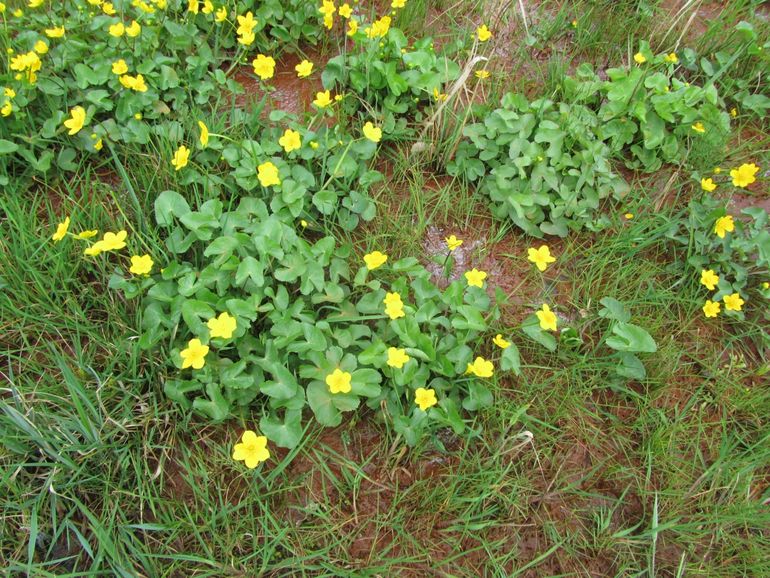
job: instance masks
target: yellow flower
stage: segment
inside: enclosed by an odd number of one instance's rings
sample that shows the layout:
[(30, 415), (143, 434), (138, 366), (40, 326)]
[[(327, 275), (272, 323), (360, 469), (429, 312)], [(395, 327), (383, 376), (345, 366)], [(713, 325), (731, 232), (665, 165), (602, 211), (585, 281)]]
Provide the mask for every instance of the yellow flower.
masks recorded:
[(266, 80), (273, 77), (276, 63), (272, 57), (261, 54), (258, 54), (256, 58), (252, 62), (253, 69), (255, 74), (260, 77), (261, 80)]
[(121, 37), (125, 32), (125, 25), (121, 22), (119, 22), (109, 26), (108, 31), (111, 36), (116, 37)]
[(317, 141), (311, 141), (309, 144), (310, 147), (314, 150), (318, 149), (320, 145), (319, 144)]
[(215, 16), (215, 20), (218, 24), (226, 20), (227, 16), (227, 11), (226, 7), (222, 6), (219, 10), (216, 11)]
[(94, 148), (96, 151), (100, 151), (103, 147), (103, 141), (100, 137), (94, 144)]
[(341, 393), (349, 393), (352, 388), (351, 383), (352, 375), (348, 372), (343, 372), (340, 368), (336, 368), (332, 373), (326, 376), (325, 381), (329, 389), (332, 394)]
[(120, 59), (112, 63), (112, 73), (118, 75), (123, 75), (127, 73), (128, 67), (124, 59)]
[(203, 345), (199, 339), (195, 338), (188, 341), (188, 347), (180, 352), (180, 355), (183, 361), (182, 364), (182, 370), (191, 367), (194, 369), (201, 369), (205, 364), (205, 357), (209, 351), (209, 346)]
[(10, 115), (13, 110), (12, 102), (8, 101), (0, 108), (0, 114), (4, 117), (6, 117)]
[(716, 221), (714, 229), (715, 234), (720, 238), (724, 238), (726, 233), (734, 231), (734, 221), (732, 215), (726, 215), (728, 216), (721, 217)]
[(338, 12), (341, 17), (347, 19), (351, 16), (353, 11), (349, 4), (345, 3), (339, 7)]
[(232, 336), (237, 326), (236, 319), (228, 314), (227, 312), (222, 312), (218, 317), (214, 317), (208, 320), (207, 325), (210, 331), (211, 338), (217, 338), (230, 339)]
[(481, 288), (483, 287), (483, 283), (487, 276), (486, 272), (477, 270), (476, 268), (471, 269), (473, 270), (463, 273), (469, 286), (473, 286)]
[(668, 63), (676, 64), (678, 61), (678, 57), (675, 53), (671, 52), (673, 53), (668, 54), (664, 57), (664, 61)]
[(370, 253), (363, 256), (366, 266), (370, 270), (374, 270), (381, 266), (387, 261), (388, 257), (387, 255), (379, 251), (374, 251)]
[(391, 7), (391, 8), (395, 9), (404, 8), (406, 3), (406, 0), (392, 0)]
[(647, 60), (645, 56), (640, 52), (637, 52), (634, 56), (634, 61), (638, 64), (644, 64)]
[(209, 140), (209, 131), (206, 125), (202, 121), (198, 121), (198, 125), (200, 130), (200, 134), (199, 141), (201, 146), (205, 148), (208, 144)]
[(725, 309), (735, 311), (741, 311), (742, 307), (745, 302), (741, 297), (738, 292), (732, 294), (724, 296), (723, 300), (725, 305)]
[(138, 92), (146, 92), (148, 88), (144, 80), (143, 75), (139, 74), (135, 77), (133, 84), (132, 89)]
[(84, 108), (80, 106), (76, 106), (70, 110), (71, 118), (64, 121), (64, 126), (69, 129), (68, 135), (75, 135), (82, 129), (85, 123), (86, 116), (86, 112)]
[(536, 265), (539, 271), (544, 272), (549, 264), (555, 262), (556, 260), (550, 253), (549, 247), (546, 245), (542, 245), (539, 249), (529, 248), (528, 251), (528, 260)]
[(387, 351), (388, 356), (387, 363), (388, 366), (400, 369), (409, 361), (410, 357), (406, 352), (406, 350), (393, 347), (389, 347)]
[(303, 228), (307, 228), (308, 227), (308, 223), (306, 220), (302, 219), (300, 220), (300, 224)]
[(714, 191), (717, 187), (717, 186), (711, 178), (702, 178), (701, 181), (701, 185), (702, 189), (708, 192), (710, 192)]
[(492, 36), (491, 32), (486, 25), (487, 24), (483, 24), (477, 28), (476, 33), (477, 37), (480, 42), (485, 42), (489, 40)]
[(403, 309), (403, 303), (399, 293), (395, 292), (392, 293), (388, 292), (383, 302), (385, 305), (385, 312), (392, 321), (406, 315)]
[(295, 70), (299, 78), (305, 78), (309, 76), (312, 72), (313, 67), (313, 63), (307, 60), (303, 60), (295, 66)]
[(713, 170), (714, 174), (720, 174), (722, 171), (723, 170), (719, 167), (715, 167)]
[(426, 411), (429, 408), (437, 404), (437, 400), (434, 389), (428, 389), (420, 387), (415, 391), (415, 403), (422, 411)]
[(125, 28), (126, 35), (130, 37), (134, 37), (138, 36), (141, 32), (141, 26), (136, 21), (132, 21), (130, 25)]
[(124, 229), (118, 232), (119, 233), (106, 232), (103, 237), (102, 241), (100, 241), (101, 245), (101, 251), (108, 251), (119, 250), (125, 247), (126, 245), (125, 241), (127, 237), (127, 233)]
[(171, 165), (174, 166), (176, 171), (178, 171), (187, 166), (190, 154), (190, 150), (184, 145), (181, 145), (175, 152), (173, 157), (171, 161)]
[(198, 14), (199, 10), (199, 1), (197, 0), (188, 0), (188, 12), (192, 13), (193, 14)]
[(213, 12), (214, 10), (214, 6), (212, 1), (210, 0), (204, 0), (204, 4), (202, 10), (201, 8), (201, 12), (204, 14), (209, 14)]
[(373, 22), (370, 28), (367, 29), (367, 37), (371, 39), (384, 37), (388, 32), (390, 27), (391, 21), (391, 16), (383, 16), (383, 17)]
[(142, 113), (138, 112), (134, 114), (134, 118), (139, 121), (142, 120), (143, 116)]
[(382, 130), (378, 127), (374, 126), (372, 122), (366, 122), (363, 128), (363, 133), (366, 138), (371, 141), (375, 143), (380, 142), (382, 135)]
[(694, 124), (693, 124), (691, 128), (695, 131), (702, 134), (706, 132), (706, 130), (702, 122), (699, 121)]
[(473, 363), (468, 363), (467, 366), (466, 373), (468, 373), (484, 378), (492, 377), (494, 372), (494, 366), (492, 362), (484, 359), (485, 358), (478, 356)]
[(348, 22), (348, 30), (346, 33), (347, 36), (353, 36), (357, 33), (358, 29), (358, 23), (355, 19), (350, 19)]
[(59, 38), (64, 36), (65, 32), (65, 28), (63, 26), (59, 26), (49, 29), (45, 29), (45, 34), (50, 38)]
[(319, 108), (324, 108), (330, 105), (332, 101), (330, 91), (326, 89), (326, 91), (316, 93), (316, 97), (313, 104)]
[(301, 141), (300, 132), (289, 129), (286, 129), (284, 133), (279, 140), (279, 145), (282, 146), (286, 153), (289, 153), (293, 151), (301, 148)]
[(511, 346), (511, 342), (503, 338), (501, 334), (497, 334), (493, 339), (493, 343), (502, 349), (505, 349)]
[(738, 113), (737, 109), (734, 107), (730, 109), (730, 114), (733, 118), (737, 117)]
[(483, 80), (489, 78), (490, 74), (486, 69), (481, 69), (483, 70), (478, 70), (474, 73), (476, 78)]
[(154, 263), (150, 255), (144, 255), (141, 256), (135, 255), (131, 257), (131, 266), (128, 271), (135, 275), (148, 275), (151, 271)]
[(739, 168), (730, 170), (730, 175), (732, 178), (732, 182), (734, 186), (744, 188), (756, 181), (755, 174), (759, 171), (759, 167), (753, 163), (748, 164), (742, 164)]
[(48, 44), (45, 41), (41, 40), (37, 40), (33, 47), (34, 51), (40, 54), (44, 54), (48, 52), (49, 48)]
[(333, 16), (329, 15), (325, 15), (323, 19), (324, 26), (328, 29), (332, 29), (334, 22)]
[(463, 244), (463, 240), (459, 239), (453, 234), (446, 238), (445, 239), (446, 245), (450, 252), (454, 251), (458, 248)]
[(256, 468), (258, 464), (267, 460), (270, 458), (270, 453), (267, 447), (267, 438), (264, 436), (257, 436), (254, 431), (248, 430), (243, 433), (241, 443), (235, 444), (232, 456), (234, 461), (244, 461), (245, 466), (250, 469)]
[(769, 289), (770, 289), (770, 282), (763, 282), (762, 284), (762, 288), (766, 290)]
[(708, 290), (713, 291), (718, 283), (719, 281), (719, 276), (711, 269), (707, 270), (703, 269), (701, 274), (700, 283), (705, 286)]
[(116, 14), (116, 10), (114, 8), (113, 4), (110, 2), (105, 2), (102, 6), (102, 8), (103, 12), (107, 15), (114, 15)]
[(76, 238), (82, 240), (86, 240), (92, 238), (98, 234), (98, 230), (86, 230), (73, 236)]
[(440, 93), (438, 89), (439, 88), (434, 88), (433, 91), (433, 95), (434, 99), (438, 102), (446, 101), (448, 99), (448, 95), (444, 93)]
[(3, 90), (3, 94), (10, 99), (12, 99), (16, 97), (16, 93), (13, 89), (9, 87), (5, 87)]
[(631, 220), (634, 218), (634, 214), (632, 213), (626, 213), (625, 212), (624, 217), (627, 220)]
[(17, 18), (21, 18), (23, 16), (23, 12), (21, 9), (17, 9), (13, 12), (13, 16)]
[(547, 304), (543, 304), (542, 309), (537, 311), (536, 315), (539, 321), (540, 327), (544, 330), (548, 330), (557, 331), (557, 319), (556, 315), (552, 312)]
[(714, 302), (710, 300), (707, 300), (702, 308), (704, 315), (708, 318), (715, 318), (719, 314), (721, 306), (720, 302)]
[(237, 16), (238, 27), (236, 31), (237, 34), (243, 36), (251, 34), (258, 23), (256, 19), (255, 20), (251, 11), (248, 11), (246, 15), (242, 16)]
[(70, 218), (66, 217), (64, 221), (58, 224), (55, 232), (52, 236), (52, 239), (55, 243), (60, 241), (66, 236), (69, 226), (70, 222)]
[(29, 8), (36, 8), (40, 6), (44, 3), (45, 0), (29, 0), (28, 4)]
[(278, 169), (272, 162), (268, 161), (258, 166), (258, 180), (263, 187), (268, 187), (281, 184)]

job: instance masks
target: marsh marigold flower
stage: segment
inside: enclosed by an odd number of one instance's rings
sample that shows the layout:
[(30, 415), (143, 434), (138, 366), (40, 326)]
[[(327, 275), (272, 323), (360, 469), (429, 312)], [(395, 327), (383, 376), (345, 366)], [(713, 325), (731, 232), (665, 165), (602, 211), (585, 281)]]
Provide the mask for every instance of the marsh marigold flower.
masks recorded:
[(466, 373), (472, 374), (478, 377), (487, 378), (492, 377), (494, 372), (494, 366), (492, 362), (480, 356), (477, 356), (473, 363), (468, 363), (467, 366)]
[(371, 141), (375, 143), (380, 142), (382, 135), (382, 130), (378, 127), (374, 126), (372, 122), (366, 122), (363, 127), (363, 133), (366, 138)]
[(357, 33), (358, 29), (358, 22), (354, 19), (351, 18), (348, 22), (348, 29), (346, 33), (347, 36), (353, 36)]
[(388, 32), (390, 28), (391, 22), (391, 16), (383, 16), (383, 17), (373, 22), (370, 27), (366, 29), (367, 37), (371, 39), (384, 37)]
[(125, 27), (122, 22), (118, 22), (109, 26), (108, 31), (111, 36), (116, 37), (122, 37), (125, 32)]
[(351, 384), (352, 376), (349, 372), (343, 372), (340, 368), (336, 368), (332, 373), (326, 376), (325, 381), (329, 389), (332, 394), (341, 393), (349, 393), (352, 388)]
[(307, 60), (304, 60), (295, 66), (295, 70), (299, 78), (305, 78), (309, 76), (312, 72), (314, 66), (312, 62)]
[(476, 70), (474, 74), (476, 78), (483, 80), (489, 78), (490, 74), (486, 69), (482, 69), (480, 70)]
[(704, 315), (708, 318), (715, 318), (719, 313), (721, 308), (721, 304), (707, 299), (702, 308)]
[(66, 217), (64, 221), (58, 224), (55, 232), (52, 236), (52, 240), (57, 243), (63, 239), (66, 235), (70, 224), (70, 218)]
[(105, 15), (115, 15), (116, 11), (112, 3), (110, 2), (106, 2), (102, 5), (102, 9)]
[(112, 63), (112, 73), (118, 75), (123, 75), (128, 72), (128, 68), (127, 64), (124, 59), (120, 59)]
[(511, 346), (511, 342), (506, 340), (501, 334), (497, 334), (493, 339), (493, 343), (502, 349), (505, 349)]
[(226, 312), (222, 312), (218, 317), (214, 317), (208, 320), (207, 325), (210, 331), (211, 338), (215, 338), (230, 339), (232, 336), (237, 326), (236, 319)]
[(279, 140), (279, 144), (287, 154), (293, 151), (301, 148), (301, 141), (300, 132), (289, 129), (286, 129), (284, 133)]
[(215, 22), (220, 23), (226, 20), (227, 18), (227, 11), (226, 7), (223, 6), (215, 12)]
[(714, 191), (717, 187), (717, 186), (711, 178), (702, 178), (701, 181), (701, 185), (702, 189), (708, 192), (710, 192)]
[(153, 265), (153, 261), (150, 255), (146, 255), (139, 256), (135, 255), (131, 257), (131, 265), (129, 269), (130, 272), (135, 275), (147, 275), (151, 272)]
[(345, 3), (340, 6), (338, 10), (338, 14), (343, 18), (347, 19), (351, 16), (353, 11), (349, 4)]
[(634, 61), (638, 64), (643, 64), (647, 62), (646, 58), (641, 52), (637, 52), (634, 56)]
[(555, 262), (556, 260), (551, 254), (548, 245), (542, 245), (539, 249), (529, 248), (528, 251), (528, 260), (536, 265), (537, 269), (542, 272), (544, 272), (549, 264)]
[(696, 132), (701, 133), (701, 134), (706, 132), (705, 126), (703, 124), (701, 121), (695, 123), (690, 127)]
[(723, 300), (725, 305), (725, 310), (737, 311), (741, 311), (745, 301), (741, 298), (740, 294), (736, 292), (732, 294), (724, 296)]
[(268, 161), (258, 166), (258, 180), (263, 187), (268, 187), (282, 184), (281, 182), (278, 169), (272, 162)]
[(453, 234), (446, 238), (445, 237), (445, 242), (449, 251), (452, 252), (458, 248), (463, 245), (463, 240), (459, 239)]
[(734, 232), (734, 221), (731, 215), (718, 218), (715, 224), (714, 229), (715, 234), (720, 238), (725, 238), (726, 232)]
[(405, 349), (401, 348), (390, 347), (387, 351), (387, 365), (394, 368), (401, 369), (409, 361), (410, 357), (407, 353)]
[(487, 276), (487, 273), (473, 268), (472, 270), (464, 273), (464, 275), (469, 286), (473, 286), (481, 288), (483, 287), (483, 283)]
[(209, 140), (209, 131), (207, 126), (202, 121), (198, 121), (198, 125), (200, 130), (200, 134), (199, 141), (201, 146), (205, 148), (208, 144)]
[(328, 106), (332, 103), (331, 95), (329, 90), (324, 91), (316, 93), (316, 97), (312, 103), (319, 108), (324, 108)]
[(188, 347), (180, 352), (180, 355), (182, 359), (182, 370), (191, 367), (194, 369), (200, 369), (204, 367), (205, 363), (205, 357), (209, 351), (209, 346), (203, 345), (199, 339), (195, 338), (188, 341)]
[(557, 331), (557, 319), (556, 315), (552, 312), (550, 308), (547, 304), (543, 304), (541, 310), (538, 310), (536, 313), (541, 329), (548, 330)]
[(266, 56), (262, 54), (258, 54), (256, 58), (252, 62), (253, 69), (255, 74), (260, 77), (261, 80), (266, 80), (273, 77), (276, 63), (274, 59), (270, 56)]
[(748, 164), (742, 164), (739, 168), (730, 170), (730, 175), (732, 178), (732, 182), (734, 186), (744, 188), (756, 181), (755, 175), (759, 171), (759, 167), (753, 163)]
[(136, 21), (132, 21), (130, 25), (124, 29), (127, 36), (132, 37), (137, 37), (141, 32), (141, 26)]
[(668, 54), (663, 58), (665, 62), (674, 64), (678, 63), (678, 57), (676, 53), (673, 52)]
[(419, 408), (420, 410), (425, 411), (438, 403), (434, 389), (428, 389), (420, 387), (415, 392), (415, 403)]
[(700, 283), (705, 286), (708, 290), (713, 291), (718, 283), (719, 281), (719, 277), (713, 270), (709, 269), (708, 270), (704, 269), (701, 273)]
[(483, 24), (477, 28), (476, 33), (477, 38), (481, 42), (485, 42), (489, 40), (492, 36), (491, 32), (486, 25), (487, 24)]
[(385, 312), (391, 320), (394, 320), (405, 316), (404, 307), (400, 294), (397, 292), (387, 292), (383, 302), (385, 305)]
[(48, 52), (49, 48), (48, 44), (45, 41), (41, 40), (37, 40), (33, 46), (33, 50), (39, 54), (44, 54)]
[(374, 270), (383, 265), (388, 259), (387, 255), (379, 251), (373, 251), (373, 252), (366, 254), (363, 258), (367, 268), (370, 270)]
[(60, 26), (52, 28), (45, 29), (45, 34), (50, 38), (60, 38), (64, 36), (65, 30), (64, 26)]
[(175, 152), (173, 157), (171, 161), (172, 166), (174, 166), (176, 171), (178, 171), (187, 166), (190, 154), (190, 150), (184, 145), (181, 145)]
[(68, 135), (75, 135), (84, 127), (86, 116), (86, 112), (84, 108), (80, 106), (75, 106), (70, 111), (71, 118), (64, 121), (64, 126), (69, 129)]
[(270, 459), (270, 453), (267, 447), (268, 439), (264, 436), (258, 436), (254, 431), (248, 430), (243, 433), (240, 443), (234, 445), (232, 457), (234, 461), (243, 461), (247, 468), (252, 469), (256, 468), (260, 463)]

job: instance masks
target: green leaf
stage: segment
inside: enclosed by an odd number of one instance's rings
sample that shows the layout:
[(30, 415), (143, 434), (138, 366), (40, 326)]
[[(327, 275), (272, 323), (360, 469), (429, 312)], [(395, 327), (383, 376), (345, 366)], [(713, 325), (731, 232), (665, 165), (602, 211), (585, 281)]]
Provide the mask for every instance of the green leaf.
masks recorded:
[(468, 397), (463, 400), (462, 404), (463, 408), (469, 411), (475, 411), (482, 408), (491, 406), (494, 400), (492, 394), (487, 387), (477, 381), (473, 380), (468, 383)]
[(545, 347), (552, 352), (556, 351), (557, 343), (556, 338), (550, 333), (540, 327), (538, 318), (534, 315), (531, 315), (526, 318), (522, 324), (522, 331), (532, 339)]
[(11, 141), (4, 139), (0, 139), (0, 155), (9, 154), (15, 152), (19, 149), (19, 146), (15, 143)]
[(619, 353), (620, 364), (616, 368), (616, 372), (618, 375), (632, 379), (641, 380), (646, 377), (646, 371), (644, 366), (640, 359), (634, 354), (626, 352)]
[(155, 210), (155, 218), (158, 225), (162, 227), (170, 227), (173, 223), (172, 216), (178, 218), (189, 213), (190, 209), (189, 205), (185, 199), (178, 193), (170, 190), (165, 190), (156, 199), (154, 204)]
[(599, 301), (605, 307), (599, 311), (599, 316), (604, 318), (611, 319), (622, 322), (628, 322), (631, 317), (630, 313), (620, 301), (610, 297), (605, 297)]
[(320, 381), (313, 381), (308, 386), (306, 392), (308, 402), (318, 422), (322, 425), (332, 427), (339, 425), (342, 419), (342, 414), (334, 404), (332, 396), (335, 395), (330, 393), (326, 384)]
[(298, 409), (292, 409), (285, 412), (283, 422), (275, 415), (271, 414), (263, 416), (260, 421), (260, 430), (270, 441), (281, 447), (290, 449), (296, 447), (301, 440), (303, 434), (302, 421), (302, 411)]
[(618, 351), (631, 352), (646, 352), (651, 353), (657, 351), (657, 346), (651, 335), (644, 329), (636, 325), (623, 322), (617, 322), (612, 328), (612, 332), (615, 336), (611, 336), (605, 341), (608, 346)]
[(500, 366), (503, 371), (511, 371), (517, 376), (521, 374), (520, 359), (520, 354), (516, 345), (512, 343), (503, 350), (503, 354), (500, 362)]

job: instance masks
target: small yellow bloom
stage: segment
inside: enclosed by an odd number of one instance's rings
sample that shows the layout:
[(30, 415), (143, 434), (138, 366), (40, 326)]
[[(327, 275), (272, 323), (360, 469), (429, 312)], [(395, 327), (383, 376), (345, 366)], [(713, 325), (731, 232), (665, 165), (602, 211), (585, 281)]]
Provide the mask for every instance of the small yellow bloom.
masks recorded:
[(487, 276), (486, 272), (477, 270), (476, 268), (471, 269), (473, 270), (463, 273), (469, 286), (473, 286), (481, 288), (483, 287), (483, 283)]
[(211, 14), (214, 10), (214, 6), (212, 1), (210, 0), (204, 0), (204, 3), (202, 8), (201, 11), (203, 14)]
[(634, 218), (634, 214), (629, 212), (624, 214), (624, 218), (627, 220), (631, 220)]
[(487, 24), (483, 24), (477, 28), (476, 33), (479, 42), (485, 42), (489, 40), (492, 36), (491, 32), (486, 25)]
[(98, 234), (98, 230), (86, 230), (73, 236), (76, 238), (82, 240), (86, 240), (94, 237)]
[(728, 216), (721, 217), (716, 221), (714, 229), (715, 234), (720, 238), (725, 238), (725, 233), (734, 231), (734, 221), (732, 215), (726, 215)]
[(33, 50), (39, 54), (44, 54), (48, 52), (49, 48), (48, 44), (45, 41), (41, 40), (37, 40), (33, 47)]
[(199, 12), (199, 0), (188, 0), (188, 12), (194, 14), (198, 14)]
[(70, 218), (66, 217), (64, 221), (58, 224), (55, 232), (52, 236), (52, 240), (57, 243), (63, 239), (66, 235), (70, 224)]
[(125, 27), (122, 22), (118, 22), (109, 26), (108, 31), (111, 36), (116, 37), (122, 37), (125, 32)]
[(434, 389), (428, 389), (420, 387), (415, 392), (415, 403), (419, 408), (420, 410), (425, 411), (438, 403)]
[(346, 33), (347, 36), (353, 36), (357, 33), (358, 29), (358, 22), (354, 19), (350, 19), (348, 22), (348, 30)]
[(383, 301), (385, 305), (385, 312), (392, 321), (406, 315), (403, 309), (403, 303), (399, 293), (395, 292), (391, 293), (389, 291)]
[(511, 343), (512, 342), (505, 340), (501, 334), (497, 334), (493, 339), (493, 343), (502, 349), (506, 349), (506, 348), (510, 347)]
[(387, 361), (387, 365), (397, 369), (401, 369), (409, 361), (410, 357), (406, 352), (406, 350), (393, 347), (389, 347), (387, 351), (388, 356)]
[(483, 70), (478, 70), (474, 72), (475, 77), (482, 80), (486, 79), (490, 77), (490, 72), (485, 69), (481, 69)]
[(741, 298), (740, 294), (736, 292), (732, 294), (724, 296), (723, 300), (725, 305), (725, 309), (735, 311), (741, 311), (745, 301)]
[(237, 326), (236, 319), (228, 314), (227, 312), (222, 312), (218, 317), (214, 317), (208, 320), (207, 325), (210, 331), (211, 338), (215, 338), (230, 339), (232, 336)]
[(132, 21), (130, 25), (125, 28), (125, 32), (128, 37), (134, 37), (138, 36), (141, 32), (141, 26), (136, 21)]
[(258, 179), (261, 185), (264, 187), (276, 186), (281, 184), (278, 169), (272, 162), (268, 161), (258, 166)]
[(759, 171), (759, 167), (753, 163), (748, 164), (742, 164), (739, 168), (730, 170), (730, 175), (732, 178), (732, 182), (734, 186), (744, 188), (756, 181), (755, 175)]
[(202, 121), (198, 121), (198, 125), (200, 130), (200, 134), (199, 141), (201, 146), (205, 148), (208, 144), (209, 140), (209, 131), (207, 126)]
[(13, 106), (11, 102), (7, 100), (0, 109), (0, 113), (3, 117), (7, 117), (11, 114), (13, 110)]
[(715, 274), (714, 270), (708, 269), (709, 270), (704, 269), (701, 274), (700, 283), (706, 287), (710, 291), (714, 290), (719, 281), (719, 276)]
[(312, 72), (314, 66), (312, 62), (308, 60), (303, 60), (295, 66), (295, 70), (299, 78), (305, 78), (309, 76)]
[(217, 23), (221, 23), (227, 19), (227, 11), (226, 7), (223, 6), (215, 12), (215, 20)]
[(468, 363), (467, 366), (466, 373), (472, 374), (478, 377), (487, 378), (492, 377), (494, 372), (494, 366), (492, 362), (483, 358), (484, 357), (477, 356), (473, 363)]
[(441, 93), (438, 88), (434, 88), (433, 91), (433, 95), (434, 99), (438, 102), (442, 102), (447, 100), (448, 99), (448, 95), (444, 93)]
[(300, 220), (300, 224), (303, 228), (307, 228), (308, 227), (308, 223), (306, 220), (302, 219)]
[(665, 62), (674, 64), (678, 63), (678, 57), (676, 53), (672, 52), (673, 53), (667, 54), (664, 58)]
[(142, 113), (138, 112), (134, 114), (134, 119), (140, 121), (141, 121), (143, 117)]
[(391, 8), (396, 9), (404, 8), (406, 3), (406, 0), (392, 0), (391, 7)]
[(42, 5), (43, 4), (45, 0), (29, 0), (28, 4), (29, 8), (36, 8)]
[(256, 58), (252, 62), (254, 73), (262, 80), (266, 80), (273, 77), (276, 63), (274, 59), (270, 56), (266, 56), (262, 54), (258, 54)]
[(736, 108), (734, 106), (730, 111), (730, 115), (734, 118), (736, 118), (738, 114), (738, 112)]
[(338, 10), (338, 14), (343, 18), (347, 19), (351, 16), (353, 11), (349, 4), (345, 3), (345, 4), (341, 5)]
[(257, 436), (255, 432), (247, 429), (243, 434), (241, 439), (241, 443), (235, 444), (232, 456), (233, 460), (238, 461), (244, 461), (245, 466), (250, 469), (254, 469), (262, 462), (267, 461), (270, 457), (270, 453), (267, 447), (268, 439), (264, 436)]
[(71, 118), (64, 121), (64, 126), (69, 129), (68, 135), (75, 135), (82, 129), (85, 123), (86, 116), (86, 112), (84, 108), (80, 106), (76, 106), (70, 110)]
[(178, 171), (187, 166), (190, 154), (190, 150), (184, 145), (181, 145), (175, 152), (173, 157), (171, 161), (171, 165), (174, 166), (176, 171)]
[(714, 302), (710, 300), (707, 300), (702, 308), (704, 315), (708, 318), (715, 318), (719, 313), (722, 305), (718, 302)]
[(330, 91), (326, 89), (326, 91), (316, 93), (316, 97), (313, 104), (319, 108), (324, 108), (330, 105), (332, 101)]
[(203, 345), (199, 339), (195, 338), (188, 341), (188, 347), (180, 352), (180, 355), (183, 361), (182, 364), (182, 370), (191, 367), (194, 369), (201, 369), (205, 364), (205, 357), (209, 351), (209, 346)]
[(446, 238), (445, 239), (446, 245), (450, 252), (452, 252), (458, 248), (463, 245), (463, 240), (459, 239), (453, 234)]
[(690, 127), (696, 132), (701, 133), (701, 134), (706, 132), (706, 130), (702, 122), (699, 121), (695, 123)]
[(318, 149), (320, 145), (319, 144), (317, 141), (311, 141), (309, 144), (310, 147), (314, 150)]
[(333, 1), (329, 0), (323, 0), (321, 7), (320, 6), (318, 10), (322, 15), (327, 16), (332, 16), (337, 10), (335, 5)]
[(701, 185), (702, 189), (708, 192), (710, 192), (714, 191), (717, 187), (712, 178), (702, 178), (701, 181)]
[(141, 256), (135, 255), (131, 257), (131, 266), (128, 271), (135, 275), (148, 275), (151, 271), (154, 263), (150, 255), (144, 255)]
[(103, 146), (103, 141), (100, 137), (94, 144), (94, 148), (97, 152), (98, 151), (102, 150)]
[(375, 143), (380, 142), (382, 135), (382, 130), (378, 127), (374, 126), (372, 122), (366, 122), (363, 128), (363, 133), (366, 138), (371, 141)]
[(719, 167), (715, 167), (713, 170), (714, 174), (720, 174), (722, 171), (723, 170)]
[(120, 59), (112, 63), (112, 73), (118, 75), (123, 75), (127, 73), (128, 67), (124, 59)]
[(633, 57), (635, 62), (640, 65), (646, 63), (647, 61), (646, 57), (640, 52), (637, 52)]
[(109, 251), (120, 250), (126, 246), (127, 231), (122, 230), (117, 233), (109, 232), (105, 233), (102, 240), (98, 243), (101, 243), (101, 251)]
[(102, 6), (102, 8), (103, 12), (107, 15), (115, 15), (116, 11), (112, 3), (110, 2), (105, 2)]
[(363, 256), (366, 266), (370, 271), (376, 269), (384, 264), (388, 259), (387, 255), (379, 251), (374, 251)]
[(375, 38), (380, 38), (384, 37), (388, 33), (391, 23), (391, 16), (383, 16), (383, 17), (373, 22), (370, 28), (367, 29), (366, 33), (368, 38), (372, 39)]
[(352, 388), (351, 383), (352, 375), (348, 372), (343, 372), (340, 368), (336, 368), (332, 373), (326, 376), (325, 381), (329, 389), (332, 394), (341, 393), (349, 393)]
[(541, 329), (548, 330), (557, 331), (557, 319), (556, 315), (552, 312), (550, 308), (547, 304), (543, 304), (542, 308), (535, 313), (539, 321)]
[(549, 264), (557, 260), (551, 255), (549, 247), (546, 245), (542, 245), (539, 249), (529, 248), (528, 251), (528, 260), (536, 265), (539, 271), (544, 272)]
[(301, 148), (301, 141), (300, 132), (289, 129), (286, 129), (284, 133), (279, 140), (279, 145), (282, 146), (285, 152), (288, 153)]
[(45, 34), (50, 38), (59, 38), (64, 36), (65, 32), (65, 28), (63, 26), (59, 26), (49, 29), (45, 29)]

